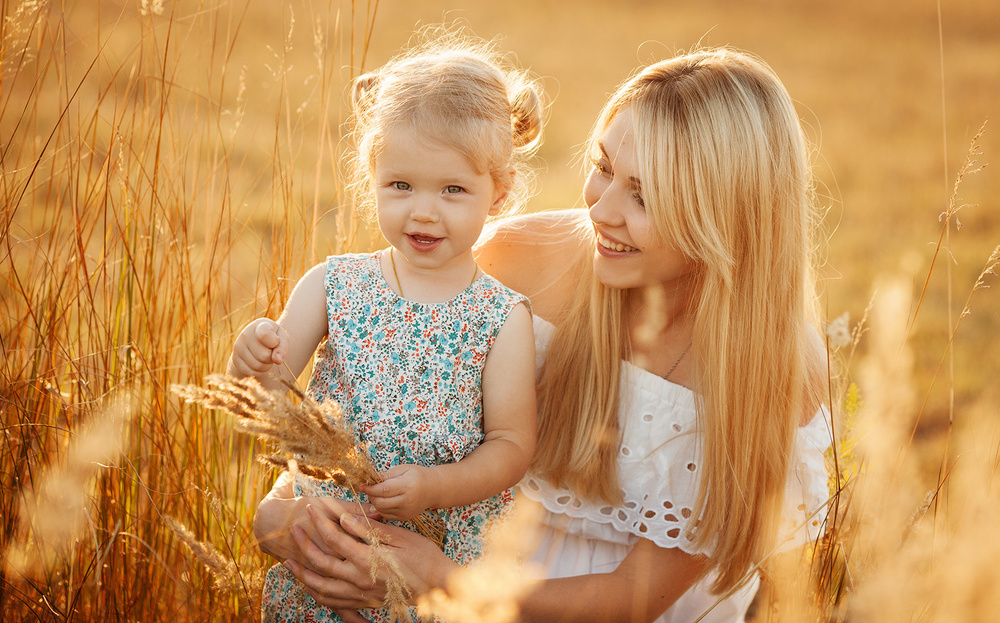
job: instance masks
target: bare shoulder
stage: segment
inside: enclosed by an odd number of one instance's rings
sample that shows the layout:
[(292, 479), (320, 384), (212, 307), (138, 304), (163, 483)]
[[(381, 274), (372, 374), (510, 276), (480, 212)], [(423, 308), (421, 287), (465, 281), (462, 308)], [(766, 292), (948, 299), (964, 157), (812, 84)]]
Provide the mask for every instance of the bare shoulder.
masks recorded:
[(547, 316), (546, 309), (553, 304), (562, 302), (568, 294), (568, 288), (579, 280), (579, 268), (582, 262), (590, 261), (589, 218), (585, 210), (562, 210), (537, 213), (506, 218), (491, 223), (484, 232), (476, 248), (477, 260), (482, 269), (509, 287), (530, 297), (534, 311), (543, 317)]

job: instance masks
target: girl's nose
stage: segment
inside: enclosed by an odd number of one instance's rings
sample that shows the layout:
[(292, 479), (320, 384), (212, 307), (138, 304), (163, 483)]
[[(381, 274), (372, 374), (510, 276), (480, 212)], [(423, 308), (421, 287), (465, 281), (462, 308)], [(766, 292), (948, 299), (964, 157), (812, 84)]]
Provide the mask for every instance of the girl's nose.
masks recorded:
[(411, 218), (415, 221), (423, 223), (433, 223), (438, 221), (438, 213), (435, 205), (433, 199), (417, 199), (411, 214)]

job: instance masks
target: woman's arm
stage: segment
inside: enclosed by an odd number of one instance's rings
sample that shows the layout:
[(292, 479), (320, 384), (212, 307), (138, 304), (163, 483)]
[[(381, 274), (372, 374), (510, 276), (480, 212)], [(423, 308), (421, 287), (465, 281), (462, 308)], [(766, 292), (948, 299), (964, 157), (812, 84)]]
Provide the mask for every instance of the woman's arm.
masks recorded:
[(581, 283), (582, 270), (592, 259), (594, 248), (590, 237), (591, 227), (587, 210), (570, 210), (542, 212), (506, 218), (490, 223), (476, 247), (477, 261), (483, 270), (514, 290), (523, 294), (531, 300), (533, 313), (552, 321), (568, 304), (576, 287)]
[(530, 312), (525, 305), (517, 305), (511, 311), (493, 343), (485, 364), (482, 381), (484, 441), (460, 461), (431, 467), (408, 465), (396, 466), (383, 474), (384, 482), (362, 488), (385, 519), (409, 520), (428, 508), (448, 508), (480, 502), (515, 485), (526, 472), (534, 453), (536, 422), (534, 375), (534, 342)]
[(693, 556), (675, 548), (661, 548), (646, 539), (640, 539), (615, 571), (605, 574), (596, 574), (544, 580), (522, 600), (520, 620), (525, 623), (544, 622), (557, 620), (610, 623), (614, 622), (653, 621), (672, 605), (697, 581), (707, 562), (704, 556)]
[[(659, 616), (696, 582), (707, 563), (706, 557), (689, 555), (678, 549), (662, 549), (644, 538), (639, 540), (619, 567), (611, 573), (542, 580), (519, 602), (520, 620), (527, 623), (563, 620), (578, 622), (652, 621)], [(341, 515), (340, 523), (323, 513), (313, 512), (314, 526), (324, 545), (322, 549), (302, 536), (303, 565), (293, 564), (289, 568), (319, 603), (337, 608), (356, 609), (377, 601), (384, 593), (384, 587), (370, 581), (367, 546), (350, 535), (364, 538), (373, 525), (388, 539), (388, 546), (415, 595), (423, 594), (435, 588), (447, 590), (449, 577), (461, 569), (426, 538), (396, 526), (376, 524), (364, 518), (348, 514)]]
[(283, 472), (277, 480), (271, 490), (259, 504), (254, 517), (254, 535), (262, 551), (281, 561), (301, 557), (301, 550), (294, 536), (295, 529), (311, 541), (321, 542), (322, 537), (317, 531), (307, 509), (311, 506), (322, 508), (323, 515), (337, 521), (342, 514), (366, 514), (372, 517), (378, 516), (369, 506), (345, 501), (332, 497), (294, 496), (293, 477), (289, 472)]

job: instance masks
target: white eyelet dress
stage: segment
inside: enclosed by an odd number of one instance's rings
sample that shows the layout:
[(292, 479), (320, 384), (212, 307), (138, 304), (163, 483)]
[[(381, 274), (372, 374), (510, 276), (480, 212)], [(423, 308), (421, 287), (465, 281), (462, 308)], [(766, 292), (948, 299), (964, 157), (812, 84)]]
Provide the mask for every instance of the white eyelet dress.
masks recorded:
[[(621, 399), (621, 444), (618, 457), (618, 473), (625, 500), (619, 507), (583, 500), (567, 488), (558, 488), (530, 472), (519, 485), (519, 493), (540, 503), (546, 509), (542, 519), (541, 538), (531, 561), (542, 566), (545, 577), (554, 578), (610, 572), (617, 568), (639, 538), (646, 538), (662, 548), (678, 548), (692, 554), (702, 553), (685, 537), (687, 526), (692, 520), (700, 473), (694, 392), (627, 363), (623, 367)], [(783, 547), (787, 549), (816, 539), (824, 519), (822, 508), (828, 497), (824, 452), (831, 442), (830, 427), (825, 409), (797, 431), (793, 458), (787, 483), (783, 517)], [(708, 591), (715, 577), (710, 575), (689, 589), (656, 623), (691, 622), (706, 612), (719, 598)], [(760, 582), (755, 578), (719, 604), (702, 620), (708, 623), (741, 623)], [(555, 327), (536, 315), (534, 325), (539, 364), (542, 360)]]

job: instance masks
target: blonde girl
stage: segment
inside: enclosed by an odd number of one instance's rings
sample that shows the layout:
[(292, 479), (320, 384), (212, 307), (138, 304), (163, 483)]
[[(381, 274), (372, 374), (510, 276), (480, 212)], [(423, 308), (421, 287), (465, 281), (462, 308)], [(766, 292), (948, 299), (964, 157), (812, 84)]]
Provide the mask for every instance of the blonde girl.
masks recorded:
[[(535, 437), (534, 348), (528, 300), (482, 272), (471, 252), (488, 218), (516, 208), (524, 200), (526, 161), (539, 143), (542, 111), (537, 90), (520, 72), (506, 68), (488, 46), (447, 32), (354, 82), (354, 184), (360, 208), (373, 214), (389, 247), (378, 252), (331, 257), (307, 273), (297, 285), (277, 322), (262, 318), (245, 327), (234, 346), (228, 372), (241, 376), (253, 375), (272, 386), (300, 372), (316, 350), (309, 392), (318, 400), (337, 400), (385, 481), (362, 489), (362, 497), (336, 485), (280, 479), (275, 489), (292, 498), (307, 494), (371, 502), (376, 516), (402, 523), (434, 508), (447, 529), (443, 550), (457, 564), (467, 564), (482, 554), (485, 526), (502, 515), (512, 499), (510, 489), (524, 475), (533, 454)], [(265, 620), (341, 620), (303, 592), (289, 572), (279, 564), (270, 571), (262, 600)], [(372, 620), (389, 620), (385, 610), (367, 610), (365, 616)]]
[[(820, 397), (826, 376), (822, 347), (815, 330), (816, 306), (811, 261), (814, 208), (807, 144), (788, 93), (769, 67), (753, 56), (723, 48), (687, 54), (644, 68), (620, 87), (603, 109), (587, 148), (591, 166), (583, 192), (588, 209), (531, 215), (499, 224), (482, 246), (478, 261), (506, 283), (530, 296), (535, 316), (536, 347), (542, 360), (538, 385), (539, 435), (535, 460), (518, 490), (545, 508), (533, 560), (542, 566), (544, 580), (518, 603), (521, 621), (676, 621), (741, 622), (759, 583), (753, 567), (778, 548), (802, 544), (818, 534), (827, 493), (823, 451), (829, 443), (829, 430)], [(360, 580), (366, 548), (352, 537), (368, 530), (349, 509), (329, 507), (312, 522), (318, 539), (294, 530), (294, 572), (320, 602), (347, 608), (383, 590)], [(417, 592), (446, 587), (455, 565), (434, 553), (426, 540), (393, 530), (388, 535)], [(280, 523), (283, 500), (272, 499), (258, 508), (258, 528)]]

